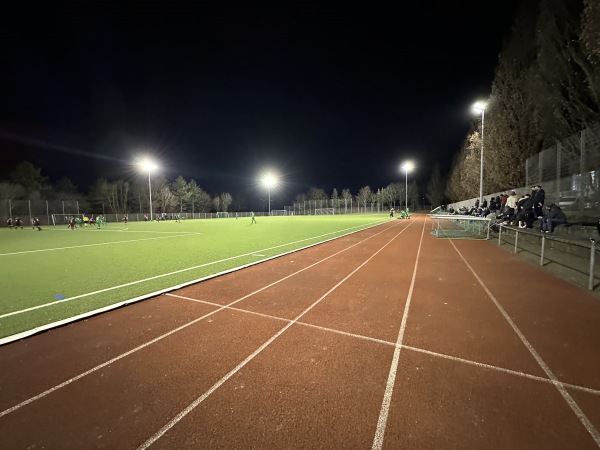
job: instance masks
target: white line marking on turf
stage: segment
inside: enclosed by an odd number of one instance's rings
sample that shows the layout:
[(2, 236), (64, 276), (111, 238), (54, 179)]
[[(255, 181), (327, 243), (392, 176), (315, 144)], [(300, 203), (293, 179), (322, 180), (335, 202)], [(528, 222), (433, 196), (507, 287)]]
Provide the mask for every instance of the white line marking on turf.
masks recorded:
[[(282, 282), (346, 251), (354, 247), (359, 245), (391, 228), (389, 227), (343, 249), (291, 274), (284, 277), (240, 298), (205, 315), (166, 333), (131, 350), (115, 357), (108, 361), (99, 365), (41, 393), (6, 410), (0, 412), (0, 418), (33, 402), (48, 395), (53, 392), (100, 369), (140, 350), (169, 336), (190, 326), (230, 306), (235, 304)], [(399, 233), (401, 233), (408, 227), (406, 227)]]
[(480, 285), (515, 332), (524, 345), (560, 393), (566, 402), (594, 440), (597, 446), (600, 447), (600, 434), (582, 410), (555, 375), (508, 314), (500, 304), (495, 297), (455, 245), (451, 239), (450, 242), (465, 264), (477, 280)]
[[(248, 256), (252, 256), (255, 252), (251, 252), (240, 255), (237, 255), (219, 260), (206, 263), (151, 277), (91, 292), (63, 299), (8, 313), (0, 315), (0, 319), (11, 316), (59, 304), (63, 304), (66, 302), (102, 293), (142, 283), (153, 280), (158, 279), (212, 265)], [(272, 247), (259, 250), (260, 251), (267, 251), (315, 239), (353, 229), (361, 227), (357, 226), (334, 232), (327, 233), (320, 235)], [(297, 251), (303, 249), (295, 249)], [(338, 238), (343, 236), (336, 236)]]
[(0, 256), (21, 255), (19, 254), (37, 253), (53, 251), (72, 249), (88, 247), (100, 246), (118, 244), (144, 241), (153, 240), (174, 238), (179, 237), (185, 237), (199, 235), (202, 233), (187, 233), (171, 236), (164, 236), (149, 238), (136, 239), (120, 241), (100, 243), (90, 244), (85, 244), (74, 246), (70, 246), (58, 248), (41, 249), (26, 251), (6, 253), (0, 253)]
[(149, 447), (186, 416), (221, 386), (252, 360), (287, 330), (299, 321), (298, 320), (311, 310), (369, 262), (401, 234), (408, 227), (405, 227), (385, 244), (349, 274), (293, 319), (278, 332), (266, 341), (233, 369), (184, 409), (139, 447), (138, 450), (144, 450)]
[(398, 367), (402, 344), (407, 322), (409, 309), (414, 288), (419, 260), (426, 222), (424, 219), (421, 236), (415, 262), (410, 286), (406, 301), (405, 307), (397, 340), (392, 362), (389, 373), (383, 400), (381, 407), (376, 430), (373, 443), (372, 448), (378, 450), (382, 448), (384, 437), (395, 380)]
[[(454, 356), (402, 344), (400, 348), (452, 361), (475, 366), (480, 368), (492, 370), (549, 384), (553, 384), (552, 380), (542, 377), (510, 369), (470, 360)], [(345, 336), (373, 342), (384, 345), (391, 346), (396, 346), (395, 342), (388, 341), (363, 335), (358, 334), (298, 321), (296, 324), (312, 328)], [(257, 312), (240, 308), (227, 306), (226, 309), (279, 321), (290, 322), (290, 319)], [(223, 306), (221, 304), (179, 295), (177, 294), (168, 293), (164, 295), (217, 307)], [(561, 382), (562, 385), (566, 387), (595, 395), (600, 395), (600, 390), (590, 388), (573, 384)]]

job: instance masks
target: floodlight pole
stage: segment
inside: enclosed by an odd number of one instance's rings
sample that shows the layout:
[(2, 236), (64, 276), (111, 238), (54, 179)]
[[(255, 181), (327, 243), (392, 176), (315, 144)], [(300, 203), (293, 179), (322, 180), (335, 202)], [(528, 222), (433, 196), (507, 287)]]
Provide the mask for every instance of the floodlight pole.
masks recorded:
[(485, 110), (483, 107), (481, 110), (482, 118), (482, 122), (481, 143), (481, 147), (480, 170), (480, 182), (479, 199), (479, 203), (481, 207), (483, 200), (483, 172), (484, 150), (484, 128)]
[(478, 101), (472, 106), (472, 111), (478, 113), (476, 114), (481, 114), (481, 144), (480, 167), (480, 178), (479, 201), (480, 206), (483, 201), (483, 176), (484, 154), (484, 134), (485, 114), (485, 110), (487, 106), (487, 103), (483, 101)]
[(405, 208), (408, 212), (408, 186), (407, 182), (408, 174), (408, 170), (405, 170)]
[(148, 170), (149, 189), (149, 199), (150, 217), (150, 221), (154, 220), (153, 219), (152, 208), (152, 202), (151, 183), (151, 170)]
[(269, 217), (271, 214), (271, 203), (270, 194), (271, 188), (272, 187), (268, 186), (268, 203), (269, 213)]

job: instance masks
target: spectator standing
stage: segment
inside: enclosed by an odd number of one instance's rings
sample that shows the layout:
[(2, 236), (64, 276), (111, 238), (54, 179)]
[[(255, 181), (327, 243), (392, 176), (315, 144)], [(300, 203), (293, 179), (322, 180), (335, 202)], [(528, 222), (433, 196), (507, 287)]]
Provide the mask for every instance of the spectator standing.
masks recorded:
[(534, 211), (535, 217), (539, 219), (543, 218), (543, 208), (545, 200), (545, 192), (541, 185), (537, 185), (535, 187), (534, 196), (533, 194)]
[[(500, 212), (504, 212), (504, 211), (506, 207), (507, 200), (509, 196), (507, 193), (503, 193), (500, 197)], [(513, 207), (514, 209), (514, 206)]]
[(518, 198), (516, 193), (513, 189), (510, 196), (507, 196), (505, 204), (505, 215), (507, 219), (504, 224), (509, 224), (514, 220), (515, 216)]

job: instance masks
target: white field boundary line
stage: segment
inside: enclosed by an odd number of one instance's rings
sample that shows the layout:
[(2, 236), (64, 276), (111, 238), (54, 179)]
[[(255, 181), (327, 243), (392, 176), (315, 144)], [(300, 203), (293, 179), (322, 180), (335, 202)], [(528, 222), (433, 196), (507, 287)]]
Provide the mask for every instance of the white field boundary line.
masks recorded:
[[(132, 230), (128, 228), (114, 229), (107, 229), (89, 228), (94, 230), (94, 233), (100, 233), (113, 232), (122, 233), (126, 232), (127, 234), (136, 233), (162, 234), (179, 234), (184, 233), (201, 234), (203, 233), (198, 232), (179, 230), (181, 231), (164, 231), (142, 230)], [(67, 229), (51, 229), (45, 228), (45, 230), (57, 232), (62, 232), (71, 231), (73, 230)]]
[[(55, 386), (10, 408), (0, 412), (0, 418), (52, 393), (80, 379), (132, 354), (166, 338), (192, 325), (250, 297), (282, 282), (318, 265), (354, 247), (359, 245), (391, 228), (393, 225), (387, 228), (324, 258), (323, 259), (254, 291), (226, 305), (220, 306), (215, 310), (176, 328), (168, 332), (115, 357), (90, 369)], [(409, 227), (409, 223), (399, 234)]]
[(600, 447), (600, 434), (599, 432), (565, 388), (563, 383), (561, 383), (549, 367), (501, 305), (480, 277), (458, 249), (451, 239), (450, 242), (465, 264), (508, 323), (515, 332), (523, 344), (534, 358), (540, 367), (546, 374), (553, 384), (557, 389), (573, 412), (594, 440), (597, 446)]
[(400, 356), (408, 315), (413, 293), (421, 250), (425, 228), (426, 220), (423, 220), (423, 226), (416, 257), (411, 281), (407, 297), (400, 327), (396, 343), (393, 357), (384, 394), (372, 447), (373, 450), (379, 450), (382, 448), (389, 412)]
[(286, 331), (295, 324), (305, 315), (361, 269), (390, 244), (409, 227), (405, 227), (374, 253), (345, 277), (337, 283), (308, 307), (293, 319), (278, 332), (266, 341), (245, 359), (218, 381), (210, 388), (197, 398), (167, 423), (158, 431), (141, 445), (136, 450), (145, 450), (164, 435), (168, 431), (191, 412), (221, 386), (251, 361)]
[[(255, 255), (256, 251), (255, 251), (218, 260), (143, 279), (71, 297), (0, 315), (0, 319), (19, 314), (64, 303), (70, 301), (91, 296), (126, 287), (186, 272), (232, 260)], [(170, 287), (141, 296), (92, 311), (96, 313), (107, 311), (111, 309), (151, 297), (215, 277), (222, 275), (263, 262), (339, 238), (364, 230), (374, 227), (382, 223), (382, 221), (377, 224), (357, 230), (335, 237), (267, 258), (256, 261), (211, 275), (178, 285)], [(271, 247), (257, 251), (261, 252), (271, 250), (295, 244), (309, 240), (314, 240), (332, 234), (345, 231), (357, 227), (353, 227), (346, 229), (337, 231)], [(62, 325), (69, 322), (60, 321), (55, 323)], [(80, 319), (88, 316), (84, 315), (75, 316)], [(2, 338), (0, 345), (6, 343)]]
[(75, 246), (71, 246), (56, 248), (44, 249), (40, 249), (25, 251), (6, 253), (0, 253), (0, 256), (6, 256), (26, 254), (47, 252), (81, 248), (99, 246), (118, 244), (127, 243), (147, 241), (151, 240), (166, 239), (174, 238), (179, 237), (186, 237), (200, 235), (203, 233), (185, 233), (187, 234), (182, 234), (170, 236), (164, 236), (149, 238), (134, 239), (128, 240), (110, 242), (90, 244), (84, 244)]
[[(549, 384), (553, 384), (552, 380), (547, 378), (514, 370), (462, 358), (402, 344), (400, 347), (407, 350), (429, 355), (435, 357), (478, 367), (537, 381)], [(312, 324), (305, 322), (299, 321), (295, 324), (349, 337), (364, 340), (388, 346), (396, 346), (395, 342), (388, 341), (381, 339)], [(257, 312), (240, 308), (227, 306), (225, 309), (289, 323), (292, 319), (285, 318)], [(590, 388), (573, 384), (560, 382), (565, 387), (595, 395), (600, 395), (600, 390)], [(221, 307), (221, 304), (170, 293), (167, 296), (204, 304), (211, 306)]]

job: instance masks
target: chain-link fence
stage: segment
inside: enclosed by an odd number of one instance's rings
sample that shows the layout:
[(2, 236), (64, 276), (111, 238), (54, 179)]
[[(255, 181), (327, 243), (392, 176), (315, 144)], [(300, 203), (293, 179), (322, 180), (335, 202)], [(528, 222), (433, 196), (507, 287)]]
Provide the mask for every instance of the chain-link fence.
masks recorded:
[(598, 178), (600, 174), (600, 123), (566, 139), (526, 160), (526, 186), (537, 185), (542, 185), (546, 193), (546, 203), (555, 203), (567, 210), (600, 210), (600, 184)]

